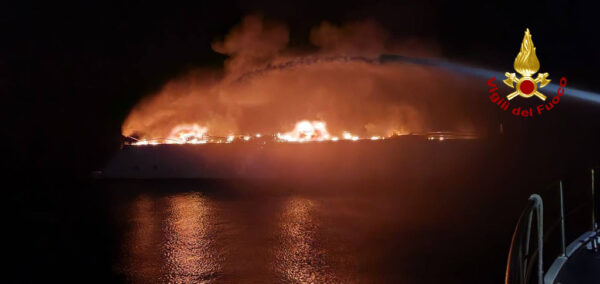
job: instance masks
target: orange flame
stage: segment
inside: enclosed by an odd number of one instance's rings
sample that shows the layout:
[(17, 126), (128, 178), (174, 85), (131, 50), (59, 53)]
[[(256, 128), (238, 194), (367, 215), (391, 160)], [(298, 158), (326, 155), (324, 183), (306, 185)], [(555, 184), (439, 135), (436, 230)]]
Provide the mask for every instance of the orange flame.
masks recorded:
[(172, 130), (167, 140), (172, 141), (178, 144), (182, 144), (186, 143), (193, 144), (203, 144), (207, 142), (206, 135), (207, 131), (207, 127), (201, 127), (196, 124), (184, 124), (182, 125), (178, 125), (174, 128)]
[(367, 140), (382, 140), (388, 138), (385, 136), (373, 136), (365, 138), (360, 137), (347, 131), (342, 132), (340, 136), (332, 136), (327, 129), (325, 121), (313, 121), (303, 120), (298, 122), (293, 130), (282, 134), (278, 133), (275, 135), (264, 135), (259, 133), (252, 135), (230, 135), (226, 137), (212, 136), (208, 135), (208, 128), (199, 126), (198, 124), (181, 124), (174, 127), (167, 138), (146, 137), (130, 144), (139, 146), (148, 145), (171, 144), (195, 144), (218, 143), (231, 143), (235, 141), (244, 142), (253, 142), (249, 140), (257, 139), (263, 143), (271, 137), (274, 142), (313, 142), (330, 141), (335, 142), (342, 139), (350, 141)]
[(292, 131), (282, 134), (278, 134), (277, 137), (283, 141), (294, 142), (317, 141), (322, 141), (329, 140), (330, 136), (325, 123), (321, 121), (311, 121), (304, 120), (297, 123), (295, 127)]
[(137, 141), (132, 145), (146, 145), (169, 144), (204, 144), (208, 142), (207, 137), (207, 127), (202, 127), (197, 124), (181, 124), (176, 126), (171, 130), (170, 135), (166, 138), (145, 138)]

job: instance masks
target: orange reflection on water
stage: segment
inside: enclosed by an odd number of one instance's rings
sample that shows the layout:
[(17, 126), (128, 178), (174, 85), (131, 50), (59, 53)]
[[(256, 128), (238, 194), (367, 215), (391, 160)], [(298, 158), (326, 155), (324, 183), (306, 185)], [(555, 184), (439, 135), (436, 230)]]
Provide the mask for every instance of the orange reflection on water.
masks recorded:
[(169, 283), (207, 283), (214, 279), (220, 270), (220, 262), (213, 246), (214, 242), (210, 235), (209, 207), (207, 205), (207, 201), (198, 194), (188, 194), (171, 197), (167, 201), (169, 210), (169, 214), (166, 219), (164, 227), (166, 240), (163, 249), (166, 260), (166, 278)]
[(134, 283), (208, 283), (213, 282), (220, 271), (220, 260), (214, 243), (212, 215), (211, 208), (206, 200), (199, 194), (193, 193), (154, 199), (143, 196), (136, 199), (131, 206), (130, 213), (131, 226), (126, 234), (123, 269), (128, 281)]
[(280, 218), (280, 222), (279, 226), (281, 233), (281, 245), (276, 251), (276, 265), (282, 277), (284, 282), (301, 283), (330, 283), (337, 282), (334, 275), (329, 268), (325, 258), (325, 250), (321, 248), (318, 242), (318, 223), (313, 213), (315, 205), (313, 201), (303, 198), (290, 198), (284, 206), (284, 210)]
[(127, 277), (128, 282), (137, 283), (149, 283), (156, 282), (161, 276), (160, 261), (161, 263), (161, 252), (156, 248), (160, 246), (160, 227), (159, 218), (155, 213), (155, 202), (147, 196), (142, 195), (133, 202), (126, 218), (129, 222), (129, 229), (126, 233), (123, 255), (124, 262), (121, 266), (123, 271)]

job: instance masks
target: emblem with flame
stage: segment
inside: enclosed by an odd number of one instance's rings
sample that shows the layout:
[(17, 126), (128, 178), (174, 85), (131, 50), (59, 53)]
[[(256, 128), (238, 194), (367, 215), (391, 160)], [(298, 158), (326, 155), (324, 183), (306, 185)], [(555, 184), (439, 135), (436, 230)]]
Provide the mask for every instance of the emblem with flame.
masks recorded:
[(514, 61), (514, 67), (517, 72), (523, 76), (519, 79), (514, 73), (505, 72), (505, 76), (508, 78), (502, 81), (511, 88), (515, 88), (513, 83), (516, 83), (516, 90), (508, 95), (507, 96), (508, 101), (518, 96), (528, 98), (535, 96), (544, 101), (546, 100), (546, 96), (539, 92), (538, 91), (538, 83), (540, 89), (547, 85), (552, 81), (546, 78), (550, 75), (547, 73), (539, 73), (535, 79), (533, 79), (533, 75), (539, 70), (540, 64), (535, 52), (535, 48), (533, 44), (531, 34), (527, 28), (520, 49), (520, 51)]

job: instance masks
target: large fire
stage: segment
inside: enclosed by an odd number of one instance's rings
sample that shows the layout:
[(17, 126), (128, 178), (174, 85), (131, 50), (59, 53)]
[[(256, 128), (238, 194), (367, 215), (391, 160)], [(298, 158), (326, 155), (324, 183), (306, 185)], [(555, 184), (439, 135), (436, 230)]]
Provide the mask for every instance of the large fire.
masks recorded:
[(381, 140), (397, 135), (412, 133), (425, 133), (442, 129), (462, 132), (475, 130), (474, 126), (480, 122), (478, 112), (484, 113), (486, 109), (470, 107), (466, 99), (466, 94), (475, 93), (479, 99), (479, 90), (473, 91), (472, 82), (432, 68), (403, 64), (388, 64), (378, 60), (380, 54), (398, 52), (388, 33), (372, 22), (359, 22), (337, 27), (325, 22), (310, 31), (309, 40), (312, 47), (310, 52), (294, 50), (288, 46), (289, 32), (285, 25), (266, 21), (259, 17), (247, 17), (222, 40), (214, 42), (212, 46), (215, 51), (229, 56), (222, 70), (199, 69), (170, 81), (154, 94), (145, 98), (133, 108), (122, 126), (122, 136), (131, 137), (134, 145), (226, 143), (245, 142), (307, 142)]
[(321, 121), (313, 121), (311, 122), (306, 120), (298, 122), (293, 130), (289, 132), (282, 134), (277, 133), (277, 137), (282, 140), (292, 142), (320, 141), (330, 140), (330, 135), (326, 128), (326, 124)]
[(201, 127), (196, 124), (190, 125), (179, 125), (174, 128), (171, 133), (168, 139), (175, 142), (179, 144), (187, 143), (194, 144), (202, 144), (207, 142), (206, 138), (207, 128), (205, 127)]
[(181, 124), (173, 128), (169, 136), (164, 138), (140, 139), (133, 143), (133, 145), (146, 145), (169, 144), (204, 144), (209, 142), (207, 135), (207, 127), (201, 127), (197, 124)]
[[(319, 142), (330, 141), (335, 142), (341, 139), (350, 141), (367, 140), (381, 140), (387, 138), (383, 136), (360, 137), (344, 130), (339, 136), (331, 135), (327, 129), (325, 121), (313, 121), (303, 120), (295, 124), (294, 129), (288, 132), (265, 135), (258, 133), (251, 135), (236, 135), (232, 134), (225, 137), (208, 135), (208, 131), (207, 127), (202, 127), (197, 124), (183, 124), (175, 126), (168, 137), (163, 138), (141, 139), (130, 138), (137, 140), (130, 145), (148, 145), (171, 144), (195, 144), (218, 143), (232, 143), (238, 141), (259, 141), (264, 142), (268, 141), (273, 142)], [(400, 132), (394, 132), (394, 136), (404, 134)]]

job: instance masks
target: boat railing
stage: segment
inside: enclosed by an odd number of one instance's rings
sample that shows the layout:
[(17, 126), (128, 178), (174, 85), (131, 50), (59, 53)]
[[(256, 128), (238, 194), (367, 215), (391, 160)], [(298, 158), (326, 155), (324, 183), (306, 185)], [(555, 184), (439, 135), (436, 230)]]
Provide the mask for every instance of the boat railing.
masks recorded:
[[(539, 277), (540, 269), (543, 275), (543, 202), (541, 196), (534, 194), (529, 197), (529, 201), (527, 206), (520, 217), (513, 235), (510, 248), (505, 279), (505, 283), (528, 283), (531, 278), (532, 265), (537, 262), (538, 273), (537, 274), (538, 279), (542, 279)], [(536, 245), (535, 249), (531, 249), (532, 241)], [(532, 233), (536, 235), (535, 242), (532, 238)]]
[[(543, 202), (542, 197), (538, 194), (533, 194), (529, 197), (529, 201), (522, 213), (515, 228), (510, 246), (505, 277), (505, 283), (509, 284), (544, 283), (543, 255), (544, 249), (544, 236), (555, 230), (558, 225), (560, 228), (560, 253), (559, 258), (566, 260), (572, 252), (570, 248), (566, 246), (565, 227), (565, 214), (563, 180), (558, 180), (558, 188), (560, 208), (560, 214), (558, 220), (544, 231), (544, 219)], [(597, 251), (598, 247), (597, 237), (598, 235), (597, 213), (598, 215), (597, 200), (598, 197), (595, 191), (595, 172), (592, 168), (591, 173), (591, 195), (592, 199), (591, 226), (592, 237), (588, 238), (591, 242), (591, 248)], [(584, 207), (580, 205), (568, 213), (567, 216)]]

